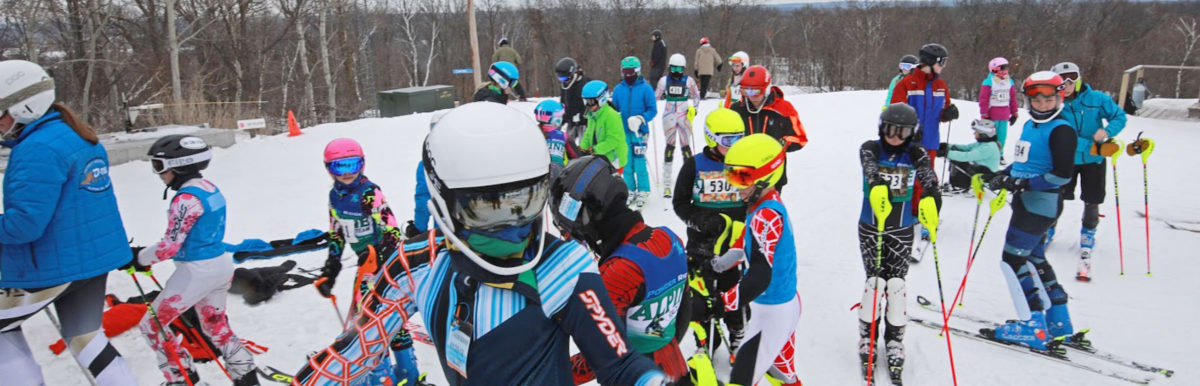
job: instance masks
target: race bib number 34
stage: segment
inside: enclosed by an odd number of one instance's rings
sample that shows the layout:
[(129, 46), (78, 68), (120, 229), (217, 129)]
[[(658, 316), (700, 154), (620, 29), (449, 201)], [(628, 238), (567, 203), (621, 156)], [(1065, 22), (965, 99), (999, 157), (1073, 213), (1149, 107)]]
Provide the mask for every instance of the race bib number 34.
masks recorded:
[(1028, 141), (1019, 141), (1016, 145), (1014, 151), (1014, 158), (1015, 162), (1027, 162), (1029, 157), (1029, 150), (1032, 144)]

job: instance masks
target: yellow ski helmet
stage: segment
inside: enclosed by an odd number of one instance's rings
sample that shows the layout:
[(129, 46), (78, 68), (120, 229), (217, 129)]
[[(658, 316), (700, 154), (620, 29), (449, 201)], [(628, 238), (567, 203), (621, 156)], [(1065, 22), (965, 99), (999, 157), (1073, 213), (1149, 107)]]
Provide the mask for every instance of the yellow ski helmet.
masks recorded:
[(747, 136), (739, 140), (730, 148), (725, 157), (725, 177), (731, 184), (740, 189), (756, 186), (762, 189), (773, 186), (782, 178), (786, 156), (783, 147), (777, 139), (766, 134), (759, 133)]
[(744, 136), (745, 130), (745, 126), (740, 115), (732, 110), (725, 108), (721, 108), (709, 113), (705, 120), (705, 139), (709, 147), (714, 149), (719, 145), (729, 147)]

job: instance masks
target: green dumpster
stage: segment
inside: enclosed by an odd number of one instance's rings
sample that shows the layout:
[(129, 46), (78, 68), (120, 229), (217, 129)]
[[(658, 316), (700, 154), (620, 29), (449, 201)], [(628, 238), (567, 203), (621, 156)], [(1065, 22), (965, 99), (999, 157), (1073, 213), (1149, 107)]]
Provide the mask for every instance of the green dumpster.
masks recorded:
[(444, 85), (434, 85), (432, 86), (403, 88), (379, 92), (377, 98), (380, 113), (380, 117), (391, 117), (450, 108), (454, 106), (453, 87)]

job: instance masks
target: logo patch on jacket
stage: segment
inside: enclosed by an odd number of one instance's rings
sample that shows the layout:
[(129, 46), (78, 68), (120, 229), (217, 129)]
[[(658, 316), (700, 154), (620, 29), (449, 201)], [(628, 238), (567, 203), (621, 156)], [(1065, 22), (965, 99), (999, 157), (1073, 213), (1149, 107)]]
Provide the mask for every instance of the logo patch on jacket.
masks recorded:
[(85, 164), (79, 188), (87, 191), (96, 193), (105, 191), (111, 188), (111, 180), (109, 177), (109, 167), (107, 161), (99, 157), (90, 160)]

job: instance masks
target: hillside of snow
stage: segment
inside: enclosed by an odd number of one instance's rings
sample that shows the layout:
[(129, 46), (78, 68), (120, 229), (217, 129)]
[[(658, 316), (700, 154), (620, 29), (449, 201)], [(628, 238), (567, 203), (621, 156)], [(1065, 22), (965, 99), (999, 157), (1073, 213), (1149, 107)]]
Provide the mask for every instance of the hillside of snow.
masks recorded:
[[(1090, 284), (1074, 281), (1082, 203), (1069, 200), (1048, 255), (1071, 298), (1070, 305), (1076, 328), (1091, 328), (1090, 336), (1096, 347), (1179, 372), (1172, 378), (1153, 376), (1153, 384), (1197, 384), (1195, 352), (1200, 339), (1188, 332), (1200, 315), (1196, 294), (1200, 291), (1200, 265), (1193, 260), (1200, 247), (1200, 234), (1170, 229), (1156, 218), (1200, 220), (1195, 156), (1188, 156), (1200, 139), (1200, 124), (1133, 117), (1119, 139), (1131, 140), (1142, 130), (1158, 144), (1149, 164), (1153, 277), (1146, 277), (1145, 221), (1134, 212), (1143, 206), (1141, 160), (1123, 155), (1119, 163), (1126, 276), (1119, 276), (1118, 231), (1112, 184), (1102, 214)], [(864, 140), (876, 138), (877, 119), (884, 96), (882, 90), (790, 95), (809, 136), (809, 146), (789, 155), (789, 185), (783, 196), (793, 223), (799, 256), (798, 283), (803, 309), (796, 336), (796, 366), (805, 385), (860, 385), (856, 312), (850, 309), (860, 299), (864, 278), (856, 231), (862, 196), (857, 150)], [(215, 158), (204, 175), (219, 186), (229, 202), (226, 240), (290, 238), (303, 229), (327, 227), (327, 199), (331, 181), (321, 162), (322, 149), (329, 140), (344, 136), (360, 140), (367, 154), (366, 174), (383, 188), (392, 208), (402, 220), (411, 217), (415, 167), (431, 114), (369, 119), (307, 128), (302, 136), (246, 138), (230, 149), (215, 149)], [(307, 287), (281, 293), (271, 300), (250, 308), (236, 294), (229, 297), (228, 313), (234, 332), (270, 349), (255, 361), (291, 372), (301, 367), (307, 354), (328, 345), (341, 330), (329, 301)], [(953, 345), (959, 383), (965, 385), (1117, 385), (1126, 383), (1033, 356), (954, 336)], [(112, 167), (111, 173), (125, 224), (136, 245), (156, 242), (164, 230), (167, 201), (162, 200), (163, 185), (145, 161)], [(1000, 321), (1016, 315), (998, 266), (1010, 212), (1006, 207), (995, 216), (970, 276), (962, 311)], [(957, 196), (945, 199), (938, 249), (941, 275), (947, 297), (952, 297), (964, 272), (975, 204), (973, 198)], [(905, 339), (908, 355), (904, 379), (911, 385), (952, 385), (945, 340), (933, 330), (910, 324)], [(59, 338), (43, 314), (26, 322), (24, 330), (50, 385), (85, 385), (80, 369), (69, 356), (54, 356), (46, 347)], [(147, 342), (134, 330), (112, 339), (145, 386), (163, 382)], [(908, 271), (909, 314), (936, 321), (940, 316), (916, 306), (917, 294), (938, 301), (935, 260), (932, 252)], [(648, 224), (670, 227), (683, 235), (683, 225), (670, 208), (669, 200), (656, 193), (644, 211)], [(963, 117), (941, 130), (954, 143), (970, 143), (969, 121), (979, 116), (975, 102), (956, 101)], [(435, 350), (417, 343), (420, 365), (434, 383), (444, 384)], [(108, 291), (123, 298), (137, 294), (127, 274), (111, 273)], [(307, 268), (319, 268), (326, 255), (321, 251), (287, 257)], [(209, 364), (198, 367), (203, 379), (213, 384), (227, 384), (218, 367)], [(344, 269), (334, 291), (349, 295), (354, 269)], [(158, 278), (164, 281), (173, 270), (173, 263), (155, 265)], [(719, 102), (706, 99), (695, 122), (699, 123)], [(1151, 374), (1088, 360), (1138, 378)], [(1009, 129), (1009, 159), (1020, 128)], [(653, 159), (662, 156), (662, 134), (658, 131)], [(242, 266), (278, 265), (285, 259), (250, 262)], [(535, 102), (512, 103), (513, 107), (531, 113)], [(704, 144), (702, 128), (694, 130), (693, 144)], [(974, 330), (980, 326), (953, 320), (952, 325)], [(718, 367), (727, 369), (727, 357), (718, 354)], [(885, 371), (879, 371), (880, 384), (887, 384)], [(695, 349), (688, 337), (684, 354)], [(986, 202), (979, 228), (987, 215)]]

